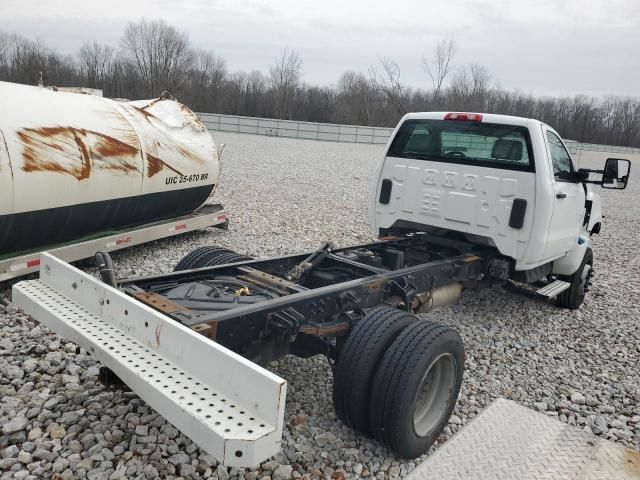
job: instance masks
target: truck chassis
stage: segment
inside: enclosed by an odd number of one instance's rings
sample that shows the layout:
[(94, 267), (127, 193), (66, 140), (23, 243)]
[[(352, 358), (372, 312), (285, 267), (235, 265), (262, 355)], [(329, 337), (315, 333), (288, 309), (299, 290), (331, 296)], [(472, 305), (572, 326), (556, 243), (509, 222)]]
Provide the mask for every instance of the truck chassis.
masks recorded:
[(124, 382), (167, 419), (225, 465), (252, 466), (278, 452), (283, 425), (286, 382), (260, 366), (290, 354), (302, 357), (324, 354), (334, 370), (334, 404), (338, 417), (357, 431), (376, 438), (402, 457), (416, 457), (428, 450), (446, 425), (455, 405), (462, 380), (464, 348), (458, 333), (449, 327), (419, 319), (415, 314), (457, 300), (463, 287), (474, 287), (480, 282), (507, 279), (510, 264), (490, 248), (413, 231), (368, 244), (336, 249), (328, 243), (313, 253), (257, 261), (216, 247), (203, 247), (186, 256), (172, 273), (118, 281), (107, 253), (96, 254), (102, 277), (101, 281), (44, 252), (41, 258), (40, 279), (21, 282), (13, 286), (13, 301), (33, 317), (91, 352), (104, 365), (100, 379), (107, 384)]
[[(294, 255), (264, 260), (247, 260), (224, 265), (193, 269), (121, 281), (119, 285), (124, 292), (205, 336), (261, 365), (265, 365), (290, 353), (303, 357), (323, 354), (336, 361), (340, 350), (340, 342), (368, 308), (384, 305), (417, 312), (428, 298), (420, 294), (457, 282), (473, 282), (497, 275), (490, 268), (507, 268), (490, 249), (483, 249), (474, 244), (417, 233), (394, 237), (378, 242), (338, 249), (326, 245), (311, 254)], [(303, 271), (294, 278), (296, 268)]]

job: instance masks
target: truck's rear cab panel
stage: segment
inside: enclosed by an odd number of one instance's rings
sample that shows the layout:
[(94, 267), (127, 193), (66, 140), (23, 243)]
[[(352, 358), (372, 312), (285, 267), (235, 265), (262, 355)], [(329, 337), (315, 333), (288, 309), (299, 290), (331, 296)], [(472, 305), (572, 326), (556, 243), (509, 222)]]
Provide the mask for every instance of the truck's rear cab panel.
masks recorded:
[(370, 201), (370, 221), (376, 233), (409, 225), (425, 231), (464, 236), (467, 240), (494, 247), (503, 255), (514, 260), (514, 270), (530, 270), (555, 260), (545, 252), (555, 200), (546, 146), (542, 134), (543, 123), (533, 120), (500, 115), (458, 114), (431, 113), (407, 114), (394, 131), (376, 175), (377, 186)]
[[(392, 191), (388, 204), (376, 203), (378, 228), (390, 228), (399, 219), (426, 225), (432, 229), (439, 228), (454, 231), (460, 231), (473, 236), (475, 240), (485, 239), (506, 255), (516, 258), (524, 255), (532, 229), (532, 217), (527, 211), (532, 209), (535, 201), (535, 183), (532, 179), (534, 173), (497, 170), (488, 175), (483, 168), (445, 164), (413, 159), (388, 157), (382, 169), (382, 177), (392, 180)], [(518, 215), (512, 215), (512, 206), (515, 200), (527, 207)], [(517, 228), (509, 227), (513, 219), (523, 226)]]

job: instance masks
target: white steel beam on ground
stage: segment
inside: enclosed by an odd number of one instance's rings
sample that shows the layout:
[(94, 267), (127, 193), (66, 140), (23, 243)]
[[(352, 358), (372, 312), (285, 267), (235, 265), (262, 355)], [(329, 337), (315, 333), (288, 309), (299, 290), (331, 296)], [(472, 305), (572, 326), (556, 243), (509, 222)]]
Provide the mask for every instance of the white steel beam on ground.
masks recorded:
[(13, 302), (34, 318), (61, 335), (88, 350), (93, 356), (117, 375), (145, 401), (191, 439), (221, 462), (229, 466), (255, 466), (280, 451), (286, 391), (286, 382), (277, 376), (93, 277), (46, 253), (41, 256), (40, 279), (21, 282), (13, 286)]

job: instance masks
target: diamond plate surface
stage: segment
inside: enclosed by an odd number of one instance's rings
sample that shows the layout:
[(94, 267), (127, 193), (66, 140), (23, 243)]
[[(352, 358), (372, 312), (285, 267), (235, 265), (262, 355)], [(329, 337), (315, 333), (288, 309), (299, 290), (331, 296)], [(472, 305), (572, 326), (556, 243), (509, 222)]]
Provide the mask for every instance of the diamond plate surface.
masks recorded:
[(640, 480), (640, 453), (602, 439), (540, 413), (535, 412), (509, 400), (498, 399), (489, 406), (410, 474), (407, 478), (411, 480), (480, 480), (507, 479), (530, 480)]

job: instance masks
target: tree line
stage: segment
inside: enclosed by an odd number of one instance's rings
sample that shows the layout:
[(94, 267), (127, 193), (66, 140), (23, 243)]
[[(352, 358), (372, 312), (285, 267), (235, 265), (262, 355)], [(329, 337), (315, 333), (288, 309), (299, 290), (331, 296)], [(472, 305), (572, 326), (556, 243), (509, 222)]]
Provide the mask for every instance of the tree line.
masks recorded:
[(307, 121), (374, 126), (394, 126), (404, 113), (412, 111), (479, 111), (536, 118), (553, 126), (566, 138), (584, 142), (640, 147), (640, 99), (612, 95), (598, 98), (580, 94), (569, 96), (540, 96), (502, 88), (497, 85), (488, 69), (479, 63), (456, 64), (457, 44), (451, 39), (443, 39), (421, 61), (426, 83), (419, 89), (402, 82), (400, 66), (391, 59), (383, 57), (366, 72), (345, 71), (333, 85), (319, 86), (303, 81), (303, 61), (296, 51), (284, 48), (266, 71), (233, 72), (228, 69), (225, 59), (209, 50), (194, 48), (187, 34), (161, 20), (141, 20), (127, 24), (117, 46), (90, 42), (83, 44), (73, 55), (64, 55), (49, 47), (42, 41), (0, 31), (0, 80), (34, 85), (79, 86), (102, 89), (106, 97), (134, 99), (154, 98), (166, 90), (195, 111)]

